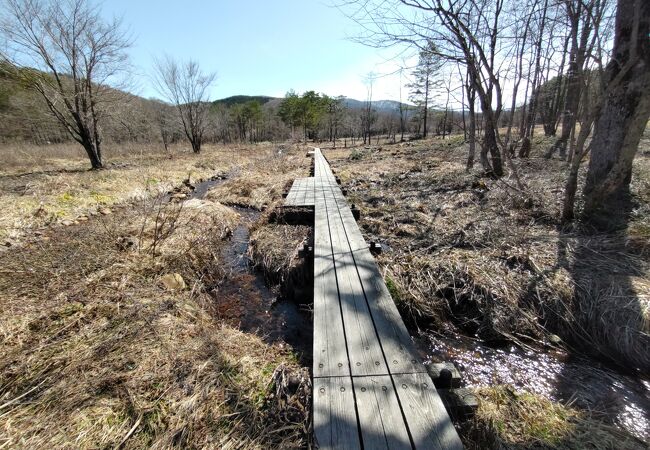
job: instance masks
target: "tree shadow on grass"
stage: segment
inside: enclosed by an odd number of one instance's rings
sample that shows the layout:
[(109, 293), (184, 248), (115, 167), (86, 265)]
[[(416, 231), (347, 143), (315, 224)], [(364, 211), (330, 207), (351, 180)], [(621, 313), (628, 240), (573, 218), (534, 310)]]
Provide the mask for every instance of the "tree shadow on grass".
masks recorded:
[[(650, 286), (647, 280), (648, 261), (644, 257), (644, 247), (636, 245), (630, 237), (629, 224), (630, 215), (635, 205), (626, 201), (617, 212), (606, 217), (592, 218), (597, 227), (579, 229), (575, 232), (561, 231), (558, 242), (558, 265), (569, 273), (573, 286), (572, 301), (567, 304), (559, 300), (553, 305), (550, 319), (552, 327), (568, 342), (569, 358), (558, 377), (555, 393), (559, 398), (572, 401), (575, 406), (592, 412), (606, 422), (621, 425), (644, 439), (650, 438), (650, 383), (641, 381), (650, 374), (649, 296)], [(586, 362), (583, 354), (592, 358)]]

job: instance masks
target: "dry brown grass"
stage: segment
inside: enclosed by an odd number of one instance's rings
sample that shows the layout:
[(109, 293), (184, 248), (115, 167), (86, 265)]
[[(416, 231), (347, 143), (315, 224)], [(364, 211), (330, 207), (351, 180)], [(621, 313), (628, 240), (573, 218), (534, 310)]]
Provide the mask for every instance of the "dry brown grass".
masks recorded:
[(633, 450), (646, 448), (645, 444), (626, 433), (593, 418), (586, 412), (577, 410), (528, 393), (520, 393), (507, 386), (480, 389), (477, 393), (479, 397), (479, 407), (476, 415), (469, 424), (465, 424), (464, 441), (467, 449), (556, 449)]
[[(119, 193), (110, 214), (87, 217), (70, 226), (52, 226), (26, 232), (22, 240), (0, 251), (0, 435), (0, 447), (9, 448), (188, 448), (286, 448), (306, 445), (310, 383), (288, 345), (267, 343), (259, 336), (239, 331), (222, 309), (240, 300), (226, 297), (230, 273), (223, 260), (222, 249), (239, 220), (238, 212), (213, 200), (193, 200), (182, 203), (166, 203), (155, 188), (133, 197), (131, 179), (158, 174), (162, 183), (172, 186), (187, 175), (186, 168), (199, 166), (206, 176), (233, 166), (236, 162), (231, 155), (206, 154), (204, 159), (190, 155), (171, 161), (152, 159), (149, 166), (67, 174), (65, 184), (41, 174), (33, 182), (46, 199), (74, 187), (84, 194), (102, 184), (104, 175)], [(173, 272), (181, 275), (187, 287), (176, 290), (166, 289), (160, 279)], [(244, 164), (248, 155), (257, 160), (260, 149), (240, 150), (240, 162)]]
[[(90, 167), (84, 148), (74, 142), (43, 145), (38, 145), (22, 142), (0, 143), (0, 161), (4, 171), (18, 172), (31, 171), (47, 171), (58, 168), (70, 169), (72, 163), (72, 168), (86, 169)], [(103, 151), (109, 163), (114, 160), (123, 158), (159, 156), (166, 153), (162, 145), (158, 143), (140, 143), (126, 142), (121, 144), (117, 143), (108, 143), (103, 145)], [(188, 146), (180, 144), (169, 147), (174, 154), (188, 152)]]
[(202, 155), (187, 153), (176, 153), (172, 159), (165, 155), (156, 153), (111, 158), (106, 170), (88, 171), (84, 159), (67, 159), (54, 161), (44, 160), (41, 166), (34, 166), (6, 169), (0, 172), (0, 206), (5, 212), (0, 219), (0, 239), (12, 241), (23, 235), (25, 230), (97, 213), (98, 209), (167, 191), (189, 177), (193, 179), (207, 178), (218, 172), (225, 172), (235, 164), (231, 154), (219, 148), (208, 147)]
[(277, 286), (283, 297), (302, 303), (308, 303), (312, 296), (310, 287), (313, 274), (309, 269), (311, 269), (298, 254), (304, 243), (308, 245), (311, 233), (310, 227), (273, 224), (267, 224), (264, 216), (257, 228), (251, 235), (249, 255), (256, 269), (261, 271), (269, 285)]
[(304, 174), (309, 162), (302, 151), (298, 150), (300, 146), (289, 146), (274, 147), (266, 151), (251, 155), (247, 164), (238, 167), (230, 173), (228, 180), (210, 192), (208, 198), (212, 198), (226, 204), (250, 207), (261, 210), (271, 206), (273, 202), (280, 199), (285, 187), (294, 179)]
[[(25, 166), (3, 169), (0, 173), (0, 207), (4, 212), (0, 218), (0, 242), (17, 240), (28, 229), (96, 214), (99, 209), (168, 191), (188, 178), (192, 180), (205, 179), (215, 175), (232, 173), (232, 179), (214, 198), (223, 203), (237, 203), (248, 204), (258, 208), (275, 196), (279, 197), (292, 162), (286, 161), (294, 157), (296, 162), (303, 162), (296, 156), (277, 155), (277, 146), (269, 144), (242, 146), (206, 146), (200, 155), (175, 150), (171, 159), (166, 154), (147, 151), (139, 151), (131, 143), (125, 156), (113, 156), (108, 160), (107, 169), (99, 171), (89, 171), (83, 158), (72, 159), (44, 160), (41, 166)], [(256, 173), (256, 168), (263, 169), (263, 175)], [(254, 188), (246, 188), (254, 183)]]
[(407, 319), (425, 326), (432, 323), (439, 327), (449, 326), (449, 320), (464, 332), (488, 340), (545, 341), (550, 332), (559, 334), (574, 348), (597, 354), (624, 367), (650, 371), (650, 292), (646, 280), (650, 278), (650, 257), (647, 225), (650, 215), (650, 190), (645, 174), (650, 173), (650, 158), (642, 154), (636, 159), (632, 189), (638, 203), (625, 232), (594, 234), (585, 229), (561, 230), (558, 222), (566, 170), (565, 162), (540, 158), (549, 141), (537, 137), (530, 160), (515, 160), (527, 189), (525, 193), (518, 191), (512, 179), (494, 180), (481, 177), (478, 169), (468, 174), (465, 170), (466, 149), (461, 140), (455, 137), (444, 142), (437, 140), (406, 145), (393, 145), (355, 150), (325, 150), (326, 155), (350, 192), (349, 197), (361, 210), (360, 226), (368, 239), (386, 243), (388, 250), (379, 259), (398, 305)]

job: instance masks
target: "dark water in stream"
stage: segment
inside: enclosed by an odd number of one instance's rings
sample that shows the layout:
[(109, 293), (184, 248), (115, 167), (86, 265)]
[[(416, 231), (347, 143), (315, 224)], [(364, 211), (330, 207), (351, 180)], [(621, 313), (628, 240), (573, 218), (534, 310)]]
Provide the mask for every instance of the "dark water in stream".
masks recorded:
[(577, 408), (588, 410), (595, 414), (602, 413), (602, 419), (625, 429), (642, 440), (650, 441), (650, 381), (635, 377), (624, 375), (585, 357), (570, 355), (564, 352), (547, 352), (543, 350), (525, 350), (513, 345), (496, 348), (488, 346), (482, 341), (460, 335), (449, 337), (430, 334), (424, 332), (416, 341), (426, 360), (430, 362), (453, 361), (461, 371), (463, 383), (468, 387), (480, 387), (498, 384), (509, 384), (519, 390), (525, 390), (556, 401), (569, 402)]
[[(243, 331), (258, 334), (267, 342), (273, 343), (277, 342), (289, 344), (296, 352), (302, 364), (311, 366), (312, 327), (311, 317), (308, 311), (295, 303), (278, 299), (278, 295), (267, 287), (262, 274), (252, 270), (247, 254), (249, 243), (249, 229), (259, 218), (261, 212), (255, 209), (236, 206), (229, 206), (240, 215), (241, 219), (222, 251), (222, 258), (226, 265), (227, 279), (214, 295), (220, 317)], [(194, 184), (194, 190), (186, 199), (202, 199), (210, 189), (226, 181), (224, 177), (216, 177)]]

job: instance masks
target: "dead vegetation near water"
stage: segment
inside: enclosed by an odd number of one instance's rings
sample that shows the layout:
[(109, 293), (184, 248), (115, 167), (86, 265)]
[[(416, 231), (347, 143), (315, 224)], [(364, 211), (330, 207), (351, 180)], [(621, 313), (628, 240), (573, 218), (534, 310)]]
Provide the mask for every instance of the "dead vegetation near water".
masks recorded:
[[(650, 148), (650, 137), (647, 132), (636, 160), (631, 187), (635, 201), (625, 227), (608, 233), (595, 231), (580, 223), (564, 229), (559, 222), (567, 164), (556, 159), (548, 160), (541, 156), (551, 141), (538, 136), (534, 141), (531, 158), (514, 160), (526, 189), (522, 192), (511, 178), (494, 180), (465, 170), (466, 147), (461, 137), (350, 149), (325, 149), (325, 155), (347, 189), (349, 201), (361, 210), (360, 226), (367, 240), (380, 241), (387, 250), (377, 259), (392, 295), (411, 330), (423, 329), (441, 333), (460, 333), (497, 345), (510, 342), (527, 349), (561, 348), (570, 353), (588, 354), (642, 378), (650, 373), (650, 272), (650, 159), (643, 148)], [(495, 448), (576, 448), (552, 441), (564, 432), (549, 426), (547, 442), (525, 441), (523, 430), (506, 436), (487, 419), (482, 426), (495, 438)], [(504, 409), (503, 418), (518, 417), (516, 411)], [(493, 407), (494, 398), (485, 397), (484, 406)], [(634, 438), (630, 448), (644, 448)], [(514, 427), (526, 424), (518, 419), (512, 421)], [(602, 444), (596, 448), (616, 448)]]
[(646, 447), (643, 443), (624, 432), (593, 417), (589, 413), (524, 392), (517, 392), (506, 386), (489, 387), (477, 390), (480, 401), (480, 406), (475, 417), (463, 425), (462, 432), (467, 447), (474, 449), (494, 448), (505, 449), (569, 449), (618, 450), (640, 450)]
[[(65, 183), (50, 175), (29, 174), (31, 189), (49, 189), (43, 199), (56, 198), (73, 187), (76, 197), (85, 197), (99, 188), (88, 180), (91, 175), (110, 178), (121, 194), (109, 210), (94, 216), (78, 204), (77, 217), (64, 225), (59, 221), (13, 228), (23, 236), (0, 251), (0, 415), (0, 447), (13, 448), (258, 448), (303, 446), (308, 435), (309, 376), (300, 366), (290, 345), (266, 340), (262, 332), (241, 332), (231, 306), (240, 303), (239, 312), (246, 314), (245, 289), (228, 289), (233, 279), (222, 254), (241, 218), (238, 211), (216, 200), (167, 199), (167, 195), (156, 190), (132, 198), (133, 177), (128, 168), (93, 172), (64, 173)], [(280, 156), (272, 146), (241, 151), (237, 161), (244, 172), (284, 159), (286, 171), (267, 177), (266, 203), (280, 200), (271, 187), (306, 162), (303, 153)], [(137, 177), (160, 173), (160, 183), (173, 185), (188, 176), (182, 167), (168, 174), (167, 160), (151, 161)], [(232, 171), (232, 165), (219, 163), (230, 156), (214, 154), (203, 163), (200, 156), (179, 157), (187, 166), (206, 165), (202, 177)], [(17, 195), (4, 187), (16, 180), (3, 178), (2, 199)], [(253, 204), (260, 199), (242, 197), (242, 202)], [(37, 191), (25, 194), (38, 200)]]
[(310, 228), (303, 225), (265, 224), (263, 219), (251, 235), (249, 254), (256, 269), (262, 272), (268, 284), (276, 288), (283, 298), (304, 304), (311, 302), (312, 294), (310, 287), (313, 274), (308, 272), (309, 267), (305, 264), (306, 258), (301, 258), (299, 254), (304, 244), (308, 244), (311, 233)]
[(538, 137), (532, 158), (515, 160), (528, 191), (522, 193), (511, 180), (494, 180), (464, 170), (465, 147), (456, 136), (450, 140), (375, 148), (351, 151), (339, 150), (325, 152), (349, 191), (349, 197), (361, 210), (360, 226), (369, 239), (383, 241), (389, 249), (379, 259), (401, 310), (413, 323), (445, 327), (450, 321), (458, 329), (487, 341), (547, 342), (550, 334), (558, 334), (569, 344), (586, 351), (590, 347), (600, 356), (627, 368), (650, 373), (649, 337), (650, 325), (650, 237), (647, 226), (650, 215), (650, 158), (641, 154), (637, 159), (632, 187), (638, 205), (631, 213), (627, 229), (609, 233), (596, 233), (579, 224), (570, 229), (562, 229), (558, 220), (567, 165), (563, 161), (542, 159), (539, 153), (549, 143)]

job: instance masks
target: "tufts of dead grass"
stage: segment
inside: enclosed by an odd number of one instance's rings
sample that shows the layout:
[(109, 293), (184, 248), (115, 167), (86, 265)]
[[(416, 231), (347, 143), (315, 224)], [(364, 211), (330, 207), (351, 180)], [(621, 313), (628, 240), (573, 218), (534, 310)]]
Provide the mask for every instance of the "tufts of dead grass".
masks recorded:
[(261, 210), (265, 209), (281, 199), (281, 195), (288, 184), (306, 170), (309, 162), (300, 146), (295, 146), (290, 149), (282, 148), (275, 148), (261, 149), (251, 157), (247, 163), (231, 171), (226, 181), (208, 193), (208, 198), (217, 200), (222, 203), (230, 205), (249, 207)]
[(309, 242), (310, 236), (310, 227), (272, 224), (262, 224), (251, 235), (249, 250), (249, 256), (255, 268), (263, 273), (266, 281), (269, 285), (279, 287), (281, 295), (287, 299), (296, 300), (302, 303), (307, 303), (311, 294), (308, 281), (313, 275), (309, 271), (304, 259), (300, 258), (298, 253), (304, 244)]
[(533, 394), (517, 392), (507, 385), (478, 389), (479, 405), (477, 413), (465, 427), (464, 440), (465, 446), (470, 449), (564, 449), (587, 448), (598, 450), (609, 450), (618, 449), (633, 450), (645, 448), (645, 444), (626, 432), (604, 423), (593, 417), (588, 413), (554, 402)]
[[(310, 386), (287, 347), (267, 344), (257, 336), (240, 332), (220, 320), (217, 301), (227, 275), (220, 250), (238, 219), (236, 212), (217, 203), (202, 200), (172, 205), (156, 198), (145, 198), (113, 213), (70, 226), (48, 229), (16, 249), (0, 253), (0, 290), (4, 293), (0, 305), (0, 446), (12, 448), (162, 448), (177, 447), (250, 448), (293, 447), (305, 445)], [(180, 274), (188, 287), (169, 291), (160, 282), (162, 276), (172, 272)], [(282, 376), (273, 374), (280, 365)], [(283, 380), (294, 379), (290, 387)]]
[(548, 142), (540, 136), (533, 144), (531, 159), (515, 160), (527, 191), (519, 191), (511, 179), (493, 180), (465, 170), (466, 147), (457, 137), (444, 143), (435, 141), (364, 149), (358, 158), (350, 158), (351, 150), (329, 150), (325, 153), (347, 188), (351, 199), (361, 210), (360, 226), (367, 239), (385, 243), (387, 250), (379, 259), (387, 282), (402, 314), (413, 323), (423, 326), (453, 327), (486, 340), (515, 340), (526, 346), (526, 341), (546, 342), (551, 333), (558, 333), (571, 348), (596, 354), (631, 370), (649, 371), (648, 346), (650, 311), (647, 285), (642, 280), (650, 279), (650, 266), (645, 225), (649, 218), (650, 191), (642, 175), (650, 170), (650, 160), (642, 156), (635, 161), (633, 191), (639, 206), (632, 211), (627, 232), (596, 234), (584, 229), (561, 230), (557, 221), (561, 207), (566, 168), (565, 162), (538, 157)]

